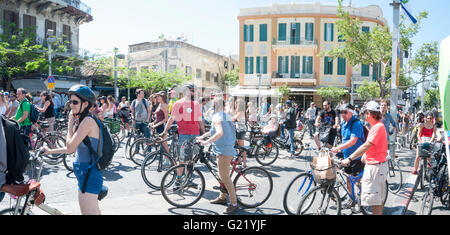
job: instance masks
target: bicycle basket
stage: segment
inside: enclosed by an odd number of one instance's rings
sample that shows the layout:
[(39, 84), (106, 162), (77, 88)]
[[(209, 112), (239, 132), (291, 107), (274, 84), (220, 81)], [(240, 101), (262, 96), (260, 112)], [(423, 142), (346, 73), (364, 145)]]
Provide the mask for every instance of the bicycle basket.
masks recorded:
[(111, 119), (105, 119), (104, 122), (108, 127), (110, 129), (110, 133), (112, 134), (116, 134), (116, 133), (120, 132), (120, 122), (119, 120)]
[(431, 145), (428, 143), (424, 143), (418, 146), (419, 150), (419, 155), (420, 157), (425, 158), (431, 157)]
[(321, 142), (324, 143), (328, 142), (328, 138), (329, 139), (332, 127), (328, 125), (321, 125), (323, 126), (319, 126), (318, 130), (319, 134), (318, 137)]
[(330, 184), (335, 182), (336, 178), (336, 169), (335, 165), (331, 162), (331, 157), (324, 152), (320, 152), (318, 157), (315, 157), (312, 162), (311, 166), (313, 177), (315, 182), (322, 185), (325, 184)]

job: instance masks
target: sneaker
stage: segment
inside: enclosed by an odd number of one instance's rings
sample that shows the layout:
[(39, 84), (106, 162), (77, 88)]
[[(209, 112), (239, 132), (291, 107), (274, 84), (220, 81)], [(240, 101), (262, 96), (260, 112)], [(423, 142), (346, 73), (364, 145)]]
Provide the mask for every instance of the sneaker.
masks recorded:
[(238, 209), (238, 205), (234, 205), (234, 206), (230, 204), (226, 209), (227, 210), (223, 211), (223, 214), (231, 214), (237, 210)]
[(212, 204), (216, 204), (225, 205), (227, 204), (227, 200), (226, 199), (222, 199), (219, 197), (209, 202)]

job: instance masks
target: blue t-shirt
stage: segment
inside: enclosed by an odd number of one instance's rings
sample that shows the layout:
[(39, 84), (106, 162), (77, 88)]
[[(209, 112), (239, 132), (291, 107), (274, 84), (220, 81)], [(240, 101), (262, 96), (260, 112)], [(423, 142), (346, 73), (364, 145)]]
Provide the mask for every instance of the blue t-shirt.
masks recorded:
[[(359, 120), (355, 120), (355, 116), (354, 116), (348, 121), (350, 122), (343, 122), (341, 126), (342, 142), (345, 143), (349, 141), (353, 137), (357, 137), (358, 139), (356, 143), (356, 144), (349, 148), (345, 149), (342, 150), (345, 158), (349, 157), (352, 153), (356, 151), (363, 143), (364, 135), (363, 127), (360, 121)], [(352, 126), (352, 122), (354, 122), (353, 124)]]

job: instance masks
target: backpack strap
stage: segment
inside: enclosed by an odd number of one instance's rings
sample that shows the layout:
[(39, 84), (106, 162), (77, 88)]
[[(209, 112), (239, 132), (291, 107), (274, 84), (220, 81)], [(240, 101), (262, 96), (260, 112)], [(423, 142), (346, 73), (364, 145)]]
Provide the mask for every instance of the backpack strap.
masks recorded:
[[(354, 118), (350, 125), (350, 133), (352, 130), (353, 125), (357, 120), (358, 122), (357, 118)], [(365, 140), (364, 129), (363, 130), (362, 140), (361, 140), (364, 144)], [(363, 127), (364, 128), (364, 125)]]
[[(85, 178), (83, 184), (82, 189), (82, 193), (85, 193), (86, 188), (88, 179), (93, 166), (97, 165), (96, 164), (99, 160), (101, 155), (100, 154), (102, 149), (103, 143), (103, 137), (102, 128), (99, 120), (94, 116), (90, 114), (88, 116), (94, 119), (99, 127), (99, 137), (98, 150), (96, 153), (93, 149), (90, 141), (89, 136), (86, 136), (84, 140), (83, 138), (83, 143), (88, 147), (90, 154), (90, 165), (87, 170)], [(97, 158), (93, 161), (92, 156), (93, 155)]]

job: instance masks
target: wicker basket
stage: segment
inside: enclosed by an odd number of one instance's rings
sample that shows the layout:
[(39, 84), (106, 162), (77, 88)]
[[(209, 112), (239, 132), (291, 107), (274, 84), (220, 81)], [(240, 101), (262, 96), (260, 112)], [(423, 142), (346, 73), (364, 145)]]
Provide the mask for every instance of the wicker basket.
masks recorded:
[(110, 129), (110, 133), (113, 134), (119, 133), (120, 131), (120, 120), (112, 119), (105, 119), (104, 122), (108, 127)]

